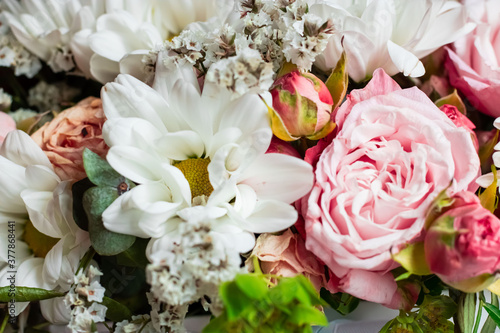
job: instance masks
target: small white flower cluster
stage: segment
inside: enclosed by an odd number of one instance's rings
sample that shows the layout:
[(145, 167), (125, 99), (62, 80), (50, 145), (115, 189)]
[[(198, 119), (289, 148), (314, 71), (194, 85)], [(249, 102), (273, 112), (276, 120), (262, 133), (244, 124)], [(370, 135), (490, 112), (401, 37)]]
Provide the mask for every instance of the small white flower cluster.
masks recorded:
[(69, 291), (66, 295), (64, 301), (67, 307), (71, 309), (71, 319), (68, 325), (73, 333), (88, 332), (95, 332), (95, 323), (104, 322), (107, 307), (97, 302), (102, 302), (104, 296), (105, 288), (102, 287), (97, 279), (103, 273), (93, 266), (90, 266), (86, 274), (80, 271), (74, 278), (74, 283)]
[(37, 85), (30, 89), (28, 95), (28, 103), (37, 109), (42, 112), (49, 111), (61, 111), (61, 105), (68, 101), (70, 101), (80, 93), (79, 89), (69, 86), (62, 82), (51, 84), (41, 80)]
[(132, 316), (131, 321), (126, 320), (116, 323), (116, 327), (114, 331), (116, 333), (134, 333), (138, 332), (147, 333), (155, 333), (157, 332), (153, 326), (151, 319), (149, 315), (141, 315), (137, 316)]
[(212, 314), (218, 310), (213, 308), (210, 303), (217, 304), (218, 291), (219, 287), (223, 282), (232, 280), (237, 273), (241, 272), (241, 260), (238, 253), (228, 253), (221, 241), (215, 239), (209, 223), (196, 221), (182, 221), (177, 235), (162, 243), (161, 251), (157, 251), (150, 256), (153, 263), (148, 266), (146, 272), (148, 281), (151, 285), (152, 296), (150, 300), (153, 309), (151, 317), (158, 317), (160, 326), (168, 326), (171, 330), (175, 327), (181, 332), (183, 319), (188, 305), (201, 299), (206, 310), (210, 307)]
[(318, 16), (308, 12), (308, 3), (304, 0), (248, 0), (243, 3), (242, 7), (245, 23), (245, 30), (261, 52), (269, 59), (282, 60), (280, 53), (290, 62), (294, 63), (301, 70), (310, 71), (316, 57), (323, 52), (327, 45), (329, 37), (334, 33), (332, 21), (325, 21)]
[(272, 63), (263, 62), (259, 52), (250, 48), (246, 48), (236, 56), (221, 60), (211, 66), (206, 75), (206, 80), (216, 83), (221, 86), (232, 92), (232, 97), (236, 98), (246, 93), (258, 93), (269, 90), (274, 81), (274, 73)]
[(241, 19), (234, 25), (225, 24), (219, 28), (211, 29), (212, 23), (201, 24), (191, 29), (186, 29), (177, 37), (165, 44), (167, 55), (163, 60), (166, 65), (190, 63), (196, 67), (201, 74), (206, 74), (206, 79), (216, 83), (230, 91), (235, 98), (246, 93), (259, 93), (267, 90), (271, 87), (275, 73), (282, 65), (285, 59), (297, 65), (299, 69), (309, 71), (315, 59), (326, 47), (328, 39), (334, 32), (332, 23), (308, 12), (307, 2), (303, 0), (283, 0), (279, 1), (269, 0), (248, 0), (240, 3)]
[(30, 52), (15, 38), (8, 25), (4, 15), (0, 11), (0, 67), (14, 67), (14, 74), (17, 76), (25, 75), (29, 78), (33, 78), (38, 73), (42, 67), (41, 63), (37, 57)]

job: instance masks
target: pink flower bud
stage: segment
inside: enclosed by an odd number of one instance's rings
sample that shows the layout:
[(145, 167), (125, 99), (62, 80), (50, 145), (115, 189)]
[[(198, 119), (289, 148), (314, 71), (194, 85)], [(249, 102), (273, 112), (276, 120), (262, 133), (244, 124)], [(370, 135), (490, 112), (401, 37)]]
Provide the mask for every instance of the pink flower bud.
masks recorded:
[(310, 139), (315, 140), (325, 137), (335, 128), (335, 124), (331, 121), (331, 116), (333, 101), (331, 94), (325, 84), (318, 78), (312, 74), (293, 71), (277, 79), (271, 91), (273, 99), (272, 124), (274, 134), (281, 139), (287, 141), (292, 141), (302, 137), (306, 137)]
[(465, 292), (476, 292), (482, 290), (494, 281), (494, 276), (500, 269), (500, 220), (481, 205), (479, 199), (471, 192), (463, 192), (456, 194), (453, 205), (432, 223), (425, 237), (425, 257), (431, 271), (437, 275), (446, 283)]

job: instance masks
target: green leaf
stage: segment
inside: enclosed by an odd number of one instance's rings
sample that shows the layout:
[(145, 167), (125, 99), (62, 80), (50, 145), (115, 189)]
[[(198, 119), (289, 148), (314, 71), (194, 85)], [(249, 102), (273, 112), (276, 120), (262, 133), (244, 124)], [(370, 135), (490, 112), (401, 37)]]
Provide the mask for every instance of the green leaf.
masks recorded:
[(83, 196), (86, 191), (90, 188), (94, 186), (92, 182), (87, 178), (85, 178), (73, 184), (72, 188), (73, 200), (73, 217), (77, 225), (83, 230), (88, 231), (88, 219), (83, 206)]
[(237, 319), (240, 314), (245, 311), (247, 307), (252, 307), (252, 298), (248, 297), (245, 293), (241, 291), (235, 282), (229, 282), (221, 285), (220, 290), (220, 295), (226, 307), (227, 316), (229, 320)]
[(463, 333), (471, 333), (473, 328), (475, 317), (475, 309), (476, 293), (463, 293), (460, 297), (458, 307), (458, 311), (459, 325)]
[(136, 239), (132, 246), (126, 250), (120, 253), (116, 256), (117, 264), (124, 266), (132, 267), (136, 267), (140, 268), (145, 269), (149, 262), (146, 256), (146, 249), (150, 239), (136, 238)]
[(119, 185), (120, 183), (125, 181), (125, 178), (118, 173), (111, 167), (107, 161), (103, 159), (98, 155), (87, 148), (83, 151), (83, 161), (85, 170), (90, 181), (94, 184), (100, 186), (108, 186), (115, 187)]
[(492, 304), (487, 303), (483, 303), (483, 306), (488, 313), (490, 318), (496, 323), (497, 327), (500, 327), (500, 310), (498, 307), (498, 305), (496, 306)]
[(328, 320), (323, 312), (313, 307), (302, 304), (299, 304), (293, 307), (291, 315), (289, 319), (289, 322), (299, 325), (303, 325), (307, 324), (324, 326), (328, 326)]
[(346, 55), (344, 51), (341, 57), (338, 62), (335, 68), (332, 72), (325, 83), (333, 99), (333, 110), (340, 104), (346, 95), (348, 84), (348, 74), (346, 70)]
[(93, 187), (85, 192), (83, 199), (83, 205), (89, 220), (89, 234), (92, 245), (98, 254), (108, 256), (115, 255), (122, 252), (131, 247), (135, 240), (135, 236), (121, 234), (110, 231), (105, 228), (102, 221), (102, 214), (107, 207), (118, 197), (118, 194), (114, 188), (110, 187)]
[(498, 141), (500, 131), (497, 130), (494, 137), (481, 146), (480, 146), (478, 154), (480, 158), (481, 166), (485, 167), (485, 166), (488, 162), (488, 166), (491, 162), (490, 158), (494, 152), (494, 148)]
[[(488, 317), (485, 322), (481, 331), (481, 333), (494, 333), (496, 329), (497, 325), (490, 315)], [(495, 294), (491, 294), (491, 305), (492, 305), (498, 308), (499, 304), (498, 298)], [(484, 306), (484, 302), (483, 304), (483, 308)]]
[(239, 289), (244, 293), (250, 298), (255, 299), (259, 299), (263, 297), (267, 294), (268, 290), (267, 284), (261, 277), (250, 274), (242, 274), (235, 277), (235, 282)]
[(16, 286), (14, 290), (11, 290), (10, 286), (0, 287), (0, 302), (5, 303), (10, 302), (13, 298), (17, 302), (23, 302), (36, 301), (54, 298), (57, 297), (61, 297), (65, 295), (65, 293), (58, 292), (39, 288), (23, 287), (18, 287)]
[(359, 304), (359, 299), (353, 296), (346, 293), (337, 293), (333, 294), (323, 287), (320, 292), (321, 298), (325, 301), (335, 310), (342, 315), (346, 315), (350, 313), (356, 309)]
[(131, 311), (125, 306), (122, 304), (110, 298), (105, 296), (104, 298), (103, 296), (103, 301), (100, 303), (107, 307), (106, 315), (107, 316), (105, 317), (114, 322), (119, 322), (121, 321), (130, 319), (132, 315)]
[(397, 262), (409, 272), (413, 274), (420, 275), (427, 275), (431, 274), (430, 269), (426, 261), (424, 247), (424, 242), (418, 242), (411, 244), (397, 253), (398, 254), (393, 255), (393, 259)]

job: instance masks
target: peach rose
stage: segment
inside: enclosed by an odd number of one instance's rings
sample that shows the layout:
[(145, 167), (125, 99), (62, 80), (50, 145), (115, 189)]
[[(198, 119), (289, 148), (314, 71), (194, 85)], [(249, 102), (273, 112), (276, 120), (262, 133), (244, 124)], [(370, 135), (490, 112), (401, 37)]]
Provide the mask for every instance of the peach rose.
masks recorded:
[(105, 121), (105, 117), (100, 99), (93, 97), (88, 97), (72, 107), (63, 111), (50, 122), (45, 124), (36, 132), (32, 136), (33, 140), (39, 145), (46, 154), (54, 167), (55, 171), (62, 180), (79, 180), (85, 178), (86, 174), (83, 165), (82, 153), (85, 148), (88, 148), (102, 157), (106, 155), (108, 148), (102, 137), (102, 127)]
[(258, 257), (261, 263), (261, 268), (264, 273), (287, 277), (291, 277), (302, 274), (310, 280), (318, 291), (326, 285), (325, 270), (324, 264), (320, 263), (316, 256), (310, 252), (305, 247), (305, 243), (299, 234), (294, 234), (289, 228), (282, 234), (277, 236), (272, 234), (262, 234), (258, 239), (252, 254)]

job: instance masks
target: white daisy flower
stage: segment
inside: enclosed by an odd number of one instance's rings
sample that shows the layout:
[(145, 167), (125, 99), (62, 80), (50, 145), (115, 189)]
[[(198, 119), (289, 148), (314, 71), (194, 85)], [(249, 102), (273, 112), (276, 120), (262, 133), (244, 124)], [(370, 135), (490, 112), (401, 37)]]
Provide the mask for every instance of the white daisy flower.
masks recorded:
[[(6, 246), (0, 250), (0, 286), (10, 285), (8, 279), (15, 270), (16, 286), (35, 287), (49, 290), (68, 291), (73, 281), (73, 277), (81, 259), (90, 246), (88, 234), (77, 227), (72, 216), (71, 186), (69, 182), (61, 182), (45, 154), (32, 140), (27, 134), (21, 131), (14, 131), (9, 133), (0, 149), (0, 192), (2, 199), (0, 203), (0, 237), (7, 239), (9, 231), (8, 221), (15, 221), (15, 229), (16, 237), (14, 262), (10, 262)], [(69, 311), (60, 311), (65, 309), (62, 298), (43, 301), (42, 313), (50, 322), (67, 322), (69, 318)], [(16, 312), (21, 312), (28, 303), (16, 303)]]
[(269, 124), (267, 108), (257, 95), (247, 95), (231, 101), (228, 91), (206, 81), (202, 91), (191, 65), (170, 73), (159, 63), (153, 88), (128, 75), (119, 75), (116, 82), (107, 84), (102, 91), (103, 106), (107, 119), (103, 129), (103, 135), (110, 149), (106, 159), (116, 171), (139, 185), (121, 196), (111, 204), (103, 214), (103, 221), (106, 228), (116, 232), (147, 238), (160, 238), (174, 232), (181, 220), (189, 220), (202, 214), (205, 220), (215, 220), (212, 231), (227, 241), (233, 252), (248, 252), (254, 245), (254, 233), (273, 232), (285, 229), (296, 221), (297, 213), (290, 204), (304, 195), (311, 189), (313, 177), (310, 165), (301, 160), (280, 154), (265, 154), (270, 142), (272, 134)]

